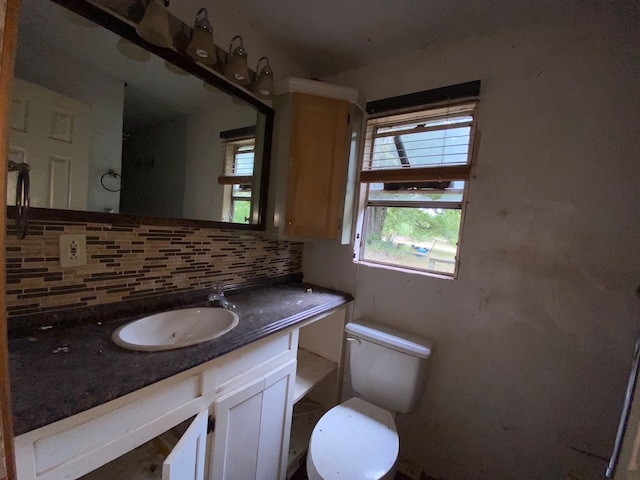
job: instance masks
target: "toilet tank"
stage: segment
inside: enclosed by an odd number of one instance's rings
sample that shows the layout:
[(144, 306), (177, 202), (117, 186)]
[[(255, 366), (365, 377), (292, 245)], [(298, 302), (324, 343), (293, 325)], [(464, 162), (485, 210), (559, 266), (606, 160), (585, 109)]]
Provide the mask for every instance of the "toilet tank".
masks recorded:
[(345, 330), (349, 346), (351, 383), (354, 390), (365, 399), (385, 409), (402, 413), (411, 413), (419, 407), (428, 381), (430, 358), (434, 345), (432, 341), (404, 332), (370, 322), (360, 320), (346, 324)]

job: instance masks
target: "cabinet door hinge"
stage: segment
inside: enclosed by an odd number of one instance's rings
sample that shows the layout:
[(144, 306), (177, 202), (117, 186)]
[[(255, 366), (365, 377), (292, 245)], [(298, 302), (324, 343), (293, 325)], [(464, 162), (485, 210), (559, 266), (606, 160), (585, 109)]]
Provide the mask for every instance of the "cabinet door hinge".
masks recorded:
[(208, 418), (207, 430), (207, 434), (213, 432), (215, 429), (215, 419), (211, 414)]

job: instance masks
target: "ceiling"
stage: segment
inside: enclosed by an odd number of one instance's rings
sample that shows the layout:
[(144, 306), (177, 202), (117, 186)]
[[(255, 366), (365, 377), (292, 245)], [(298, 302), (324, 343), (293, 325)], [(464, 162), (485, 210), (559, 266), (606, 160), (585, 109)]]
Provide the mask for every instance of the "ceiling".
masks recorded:
[[(633, 4), (636, 0), (501, 0), (271, 0), (209, 0), (213, 2), (225, 2), (236, 15), (241, 15), (251, 27), (272, 41), (307, 71), (310, 78), (319, 78), (368, 65), (412, 51), (474, 35), (486, 35), (530, 24), (546, 24), (598, 19), (605, 9), (619, 9), (620, 5)], [(92, 29), (79, 27), (59, 13), (59, 7), (40, 0), (23, 0), (23, 8), (36, 14), (21, 17), (20, 30), (26, 38), (38, 40), (48, 46), (55, 45), (77, 61), (91, 64), (135, 87), (146, 88), (157, 100), (149, 104), (159, 111), (162, 106), (186, 113), (203, 107), (200, 85), (193, 79), (177, 81), (169, 75), (165, 84), (166, 72), (158, 58), (145, 65), (145, 71), (138, 67), (123, 71), (123, 57), (113, 48), (118, 38), (107, 32), (98, 34)], [(168, 98), (181, 100), (179, 104), (169, 105)], [(28, 49), (19, 45), (18, 54)], [(90, 52), (84, 46), (88, 44), (94, 45)], [(154, 79), (153, 85), (148, 86), (149, 78)], [(55, 38), (48, 35), (54, 32), (59, 35)], [(211, 98), (212, 103), (223, 100)], [(62, 48), (62, 40), (68, 43)]]
[(485, 0), (479, 1), (457, 0), (260, 0), (227, 0), (251, 25), (285, 51), (315, 78), (319, 78), (394, 57), (404, 52), (425, 48), (434, 43), (449, 41), (470, 35), (489, 34), (509, 28), (517, 28), (525, 24), (575, 21), (581, 16), (593, 14), (598, 0)]

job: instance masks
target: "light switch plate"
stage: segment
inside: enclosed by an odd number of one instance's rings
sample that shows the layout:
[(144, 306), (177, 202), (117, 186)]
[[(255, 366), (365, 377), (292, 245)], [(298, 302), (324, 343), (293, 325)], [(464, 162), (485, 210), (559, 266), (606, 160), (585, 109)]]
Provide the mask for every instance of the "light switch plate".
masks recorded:
[(64, 268), (87, 265), (86, 242), (86, 235), (82, 234), (66, 234), (59, 236), (60, 260), (60, 265)]

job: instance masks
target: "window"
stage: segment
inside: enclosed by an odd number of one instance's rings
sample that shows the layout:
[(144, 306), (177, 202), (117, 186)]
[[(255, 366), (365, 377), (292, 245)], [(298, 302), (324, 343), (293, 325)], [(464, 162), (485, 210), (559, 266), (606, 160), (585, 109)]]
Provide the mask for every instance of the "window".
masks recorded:
[(468, 100), (425, 108), (418, 111), (374, 116), (367, 121), (362, 170), (360, 176), (364, 212), (360, 219), (361, 234), (356, 242), (356, 259), (364, 262), (444, 275), (454, 277), (457, 273), (459, 260), (458, 247), (463, 216), (465, 194), (469, 176), (474, 133), (474, 120), (476, 100)]
[(225, 142), (224, 165), (224, 175), (219, 177), (219, 183), (224, 184), (224, 192), (222, 220), (237, 223), (249, 223), (251, 219), (251, 208), (255, 143), (255, 137), (250, 138), (236, 139)]

